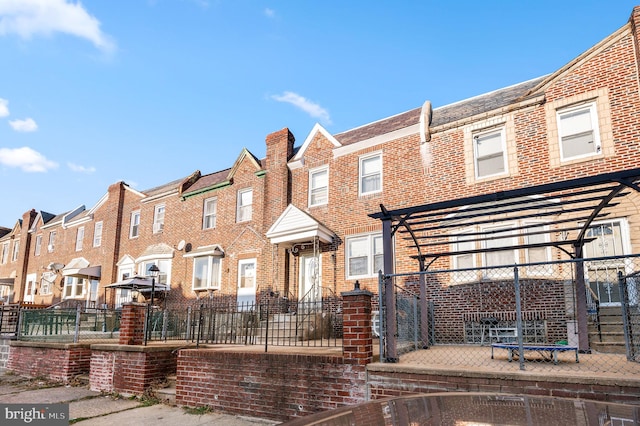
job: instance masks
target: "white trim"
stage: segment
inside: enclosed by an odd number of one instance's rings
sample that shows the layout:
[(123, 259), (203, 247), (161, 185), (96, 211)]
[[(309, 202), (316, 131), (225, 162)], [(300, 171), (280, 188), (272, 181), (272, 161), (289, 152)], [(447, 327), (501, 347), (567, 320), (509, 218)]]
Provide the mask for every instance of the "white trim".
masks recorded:
[[(583, 102), (556, 109), (556, 121), (558, 132), (558, 139), (560, 158), (562, 162), (602, 155), (602, 143), (601, 143), (598, 112), (597, 104), (596, 100), (585, 102)], [(583, 154), (569, 157), (564, 157), (562, 137), (562, 116), (574, 112), (580, 111), (588, 109), (591, 121), (591, 130), (593, 133), (593, 142), (594, 148), (593, 152)]]
[[(365, 196), (380, 193), (383, 191), (383, 158), (382, 151), (378, 151), (369, 153), (359, 156), (358, 161), (358, 196)], [(380, 177), (380, 185), (379, 189), (367, 192), (363, 192), (362, 186), (362, 182), (363, 174), (362, 176), (363, 166), (362, 167), (363, 161), (375, 158), (375, 157), (379, 157), (380, 165), (379, 175)]]
[[(329, 201), (329, 177), (330, 179), (329, 170), (329, 165), (325, 165), (312, 169), (310, 169), (308, 173), (308, 207), (315, 207), (327, 205)], [(312, 188), (312, 174), (323, 172), (323, 170), (326, 174), (326, 184), (325, 191), (326, 195), (325, 202), (321, 203), (312, 204), (312, 190), (315, 188)]]
[(318, 123), (316, 123), (306, 138), (304, 142), (296, 154), (290, 161), (295, 162), (299, 161), (304, 157), (304, 153), (315, 137), (317, 133), (321, 134), (337, 148), (343, 145), (322, 126)]
[(354, 143), (342, 146), (333, 150), (333, 158), (336, 159), (343, 156), (355, 153), (362, 150), (406, 137), (420, 133), (420, 124), (416, 122), (416, 124), (405, 127), (385, 134), (376, 136)]

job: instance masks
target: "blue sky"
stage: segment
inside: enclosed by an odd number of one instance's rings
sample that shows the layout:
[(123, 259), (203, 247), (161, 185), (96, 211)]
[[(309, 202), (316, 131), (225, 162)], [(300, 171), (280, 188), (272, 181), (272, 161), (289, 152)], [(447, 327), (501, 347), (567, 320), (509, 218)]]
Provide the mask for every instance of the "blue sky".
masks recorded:
[(625, 24), (635, 4), (626, 0), (604, 1), (405, 1), (115, 0), (0, 0), (0, 177), (1, 181), (0, 226), (12, 227), (24, 212), (32, 208), (58, 214), (83, 204), (90, 209), (114, 182), (123, 180), (140, 191), (181, 178), (198, 169), (204, 174), (231, 167), (244, 146), (261, 159), (265, 154), (265, 135), (288, 126), (300, 145), (317, 122), (333, 134), (421, 106), (426, 99), (438, 107), (553, 72)]

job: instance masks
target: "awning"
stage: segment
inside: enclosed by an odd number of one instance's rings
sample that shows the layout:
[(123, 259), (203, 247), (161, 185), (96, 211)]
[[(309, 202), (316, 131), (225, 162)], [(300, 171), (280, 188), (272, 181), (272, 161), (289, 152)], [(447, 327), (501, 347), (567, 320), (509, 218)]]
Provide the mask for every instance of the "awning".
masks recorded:
[(82, 276), (86, 276), (94, 278), (100, 278), (101, 276), (101, 267), (102, 266), (98, 265), (97, 266), (93, 266), (85, 268), (80, 268), (78, 271), (77, 275)]
[[(114, 288), (133, 290), (141, 292), (150, 291), (152, 287), (152, 283), (151, 279), (145, 277), (141, 277), (135, 276), (127, 279), (110, 284), (103, 288)], [(168, 285), (160, 283), (155, 283), (155, 291), (165, 291), (169, 289)]]
[(215, 244), (216, 245), (203, 246), (192, 250), (183, 256), (186, 257), (193, 257), (207, 256), (211, 256), (224, 257), (224, 252), (219, 245)]
[(322, 243), (331, 243), (335, 234), (328, 228), (320, 223), (310, 215), (291, 204), (290, 204), (266, 233), (266, 236), (272, 244), (292, 244), (300, 242), (311, 241), (317, 237)]
[(0, 286), (11, 286), (14, 284), (15, 278), (11, 278), (7, 277), (5, 278), (0, 278)]

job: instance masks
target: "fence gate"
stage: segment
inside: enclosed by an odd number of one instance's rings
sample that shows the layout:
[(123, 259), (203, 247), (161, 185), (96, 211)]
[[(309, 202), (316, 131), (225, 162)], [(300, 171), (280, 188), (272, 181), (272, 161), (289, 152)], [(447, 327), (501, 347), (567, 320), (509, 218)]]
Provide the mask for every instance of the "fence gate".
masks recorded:
[(640, 277), (640, 270), (629, 275), (625, 276), (620, 272), (618, 273), (620, 294), (622, 309), (627, 358), (629, 361), (640, 362), (640, 287), (640, 283), (637, 278)]

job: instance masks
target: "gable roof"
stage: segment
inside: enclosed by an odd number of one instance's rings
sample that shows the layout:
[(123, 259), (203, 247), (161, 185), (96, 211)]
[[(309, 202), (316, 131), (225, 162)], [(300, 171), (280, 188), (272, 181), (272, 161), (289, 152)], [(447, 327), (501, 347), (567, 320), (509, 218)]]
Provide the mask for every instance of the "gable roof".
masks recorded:
[(317, 221), (312, 216), (296, 207), (290, 203), (284, 211), (266, 233), (266, 237), (269, 238), (272, 244), (287, 243), (292, 244), (298, 242), (309, 241), (317, 237), (323, 242), (328, 243), (332, 242), (335, 234), (328, 228)]

